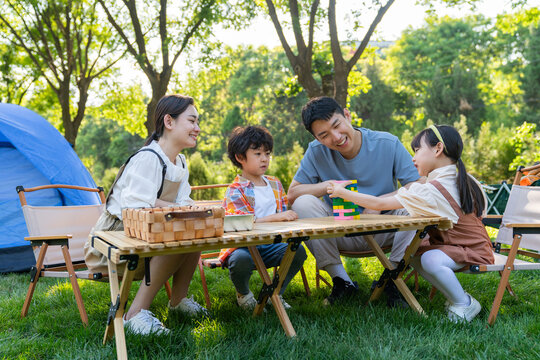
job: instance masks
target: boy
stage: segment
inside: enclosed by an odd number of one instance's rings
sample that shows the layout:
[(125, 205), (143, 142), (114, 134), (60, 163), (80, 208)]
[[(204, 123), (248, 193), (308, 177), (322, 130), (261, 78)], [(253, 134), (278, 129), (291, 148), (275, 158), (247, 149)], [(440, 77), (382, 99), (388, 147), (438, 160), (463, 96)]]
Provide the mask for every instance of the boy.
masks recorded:
[[(268, 168), (273, 147), (273, 138), (266, 128), (258, 126), (236, 127), (230, 136), (228, 146), (228, 156), (234, 165), (241, 169), (241, 175), (237, 175), (233, 182), (227, 189), (223, 205), (228, 213), (234, 213), (236, 210), (255, 215), (255, 222), (266, 222), (289, 221), (297, 219), (297, 214), (291, 210), (287, 210), (287, 203), (282, 185), (277, 178), (264, 175)], [(256, 306), (257, 302), (249, 288), (249, 279), (255, 266), (248, 249), (244, 248), (221, 250), (220, 259), (224, 266), (229, 268), (230, 277), (237, 291), (237, 302), (240, 307), (247, 310), (251, 310)], [(284, 243), (256, 246), (266, 267), (273, 267), (279, 265), (288, 245)], [(300, 246), (296, 253), (280, 292), (280, 298), (285, 308), (291, 308), (281, 296), (289, 282), (301, 268), (307, 256), (304, 247)]]

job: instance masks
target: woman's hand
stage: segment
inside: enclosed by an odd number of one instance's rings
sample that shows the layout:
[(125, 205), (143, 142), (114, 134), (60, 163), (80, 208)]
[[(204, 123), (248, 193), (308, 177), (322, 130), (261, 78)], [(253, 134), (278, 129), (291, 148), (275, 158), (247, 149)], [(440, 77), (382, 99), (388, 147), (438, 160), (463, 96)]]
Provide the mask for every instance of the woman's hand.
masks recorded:
[(334, 181), (330, 180), (332, 181), (328, 181), (327, 189), (327, 193), (328, 193), (330, 198), (340, 197), (343, 198), (343, 194), (347, 191), (348, 191), (345, 187), (353, 183), (351, 182), (353, 181), (346, 181), (340, 182)]

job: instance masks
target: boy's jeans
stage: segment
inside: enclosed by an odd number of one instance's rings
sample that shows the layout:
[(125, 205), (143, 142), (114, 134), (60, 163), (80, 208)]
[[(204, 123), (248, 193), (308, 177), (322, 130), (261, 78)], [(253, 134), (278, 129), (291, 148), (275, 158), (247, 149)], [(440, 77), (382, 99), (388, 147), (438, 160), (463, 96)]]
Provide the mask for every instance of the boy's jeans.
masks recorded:
[[(249, 281), (252, 271), (256, 269), (254, 262), (247, 247), (237, 248), (228, 258), (227, 263), (230, 277), (238, 293), (244, 295), (249, 294)], [(274, 267), (279, 265), (286, 251), (288, 243), (280, 243), (278, 244), (269, 244), (256, 246), (264, 263), (267, 268)], [(301, 244), (296, 252), (284, 282), (280, 291), (280, 296), (285, 291), (286, 287), (295, 275), (302, 267), (307, 255), (304, 248)]]

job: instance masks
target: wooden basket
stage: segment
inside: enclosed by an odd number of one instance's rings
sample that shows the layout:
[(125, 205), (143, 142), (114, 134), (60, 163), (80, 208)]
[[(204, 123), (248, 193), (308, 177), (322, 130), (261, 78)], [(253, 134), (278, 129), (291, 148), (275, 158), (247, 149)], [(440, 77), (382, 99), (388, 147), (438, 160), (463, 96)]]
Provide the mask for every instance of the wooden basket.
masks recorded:
[(180, 207), (149, 208), (133, 209), (122, 209), (122, 215), (125, 234), (151, 243), (175, 241), (220, 236), (223, 235), (223, 227), (224, 209), (220, 207), (209, 207), (184, 206)]

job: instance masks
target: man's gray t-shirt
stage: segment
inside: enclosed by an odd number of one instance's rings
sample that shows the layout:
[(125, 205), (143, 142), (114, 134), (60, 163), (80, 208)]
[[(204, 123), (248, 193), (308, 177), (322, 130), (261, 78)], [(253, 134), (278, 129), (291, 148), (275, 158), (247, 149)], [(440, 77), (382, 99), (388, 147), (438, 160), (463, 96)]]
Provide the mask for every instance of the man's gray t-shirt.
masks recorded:
[[(404, 184), (418, 180), (419, 175), (412, 161), (412, 157), (406, 150), (397, 137), (386, 132), (373, 131), (365, 128), (354, 128), (362, 133), (362, 146), (357, 156), (351, 160), (346, 159), (337, 151), (331, 150), (316, 140), (312, 141), (305, 153), (294, 179), (301, 184), (314, 184), (329, 180), (357, 180), (359, 192), (376, 196), (394, 192), (397, 188), (397, 181)], [(332, 200), (326, 195), (325, 199), (331, 206)]]

